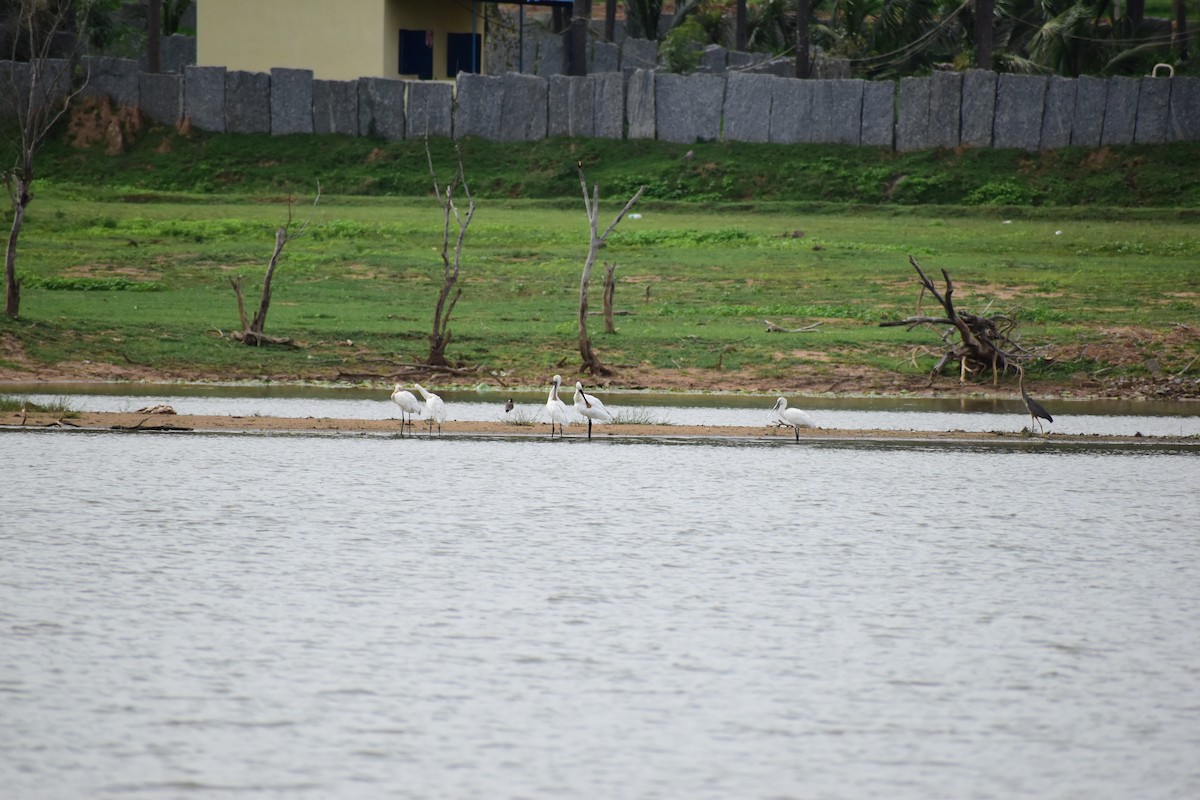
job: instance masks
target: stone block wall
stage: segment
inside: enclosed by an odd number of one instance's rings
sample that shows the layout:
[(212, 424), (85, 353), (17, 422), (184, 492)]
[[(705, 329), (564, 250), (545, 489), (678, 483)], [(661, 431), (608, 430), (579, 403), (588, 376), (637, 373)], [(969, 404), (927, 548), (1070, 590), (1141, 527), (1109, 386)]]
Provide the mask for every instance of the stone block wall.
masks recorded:
[[(1017, 148), (1033, 152), (1071, 146), (1091, 147), (1200, 140), (1200, 77), (1070, 78), (990, 73), (986, 71), (947, 72), (886, 82), (840, 79), (799, 80), (746, 70), (678, 75), (647, 69), (599, 72), (585, 77), (459, 74), (455, 83), (363, 78), (356, 81), (315, 80), (310, 70), (279, 68), (263, 74), (187, 65), (181, 74), (139, 72), (137, 61), (88, 57), (81, 63), (89, 77), (85, 95), (108, 96), (121, 105), (136, 105), (154, 122), (176, 125), (186, 118), (194, 128), (213, 132), (289, 134), (335, 133), (395, 140), (424, 137), (476, 137), (497, 141), (535, 141), (549, 136), (654, 139), (682, 144), (704, 141), (835, 144), (909, 151), (961, 147)], [(0, 61), (0, 72), (28, 81), (29, 66)], [(52, 94), (64, 91), (58, 84), (48, 87)]]

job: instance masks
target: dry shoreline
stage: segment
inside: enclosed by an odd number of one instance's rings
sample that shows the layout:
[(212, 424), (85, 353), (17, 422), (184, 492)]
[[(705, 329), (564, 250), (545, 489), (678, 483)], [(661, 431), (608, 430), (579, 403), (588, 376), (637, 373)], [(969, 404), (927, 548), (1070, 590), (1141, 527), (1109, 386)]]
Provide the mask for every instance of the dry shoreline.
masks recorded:
[[(81, 412), (65, 417), (54, 412), (13, 412), (0, 413), (0, 426), (7, 429), (142, 432), (179, 432), (364, 434), (402, 436), (399, 419), (284, 418), (280, 417), (154, 414), (131, 412)], [(1194, 437), (1174, 437), (1058, 434), (1032, 435), (1024, 430), (982, 432), (881, 430), (801, 429), (800, 442), (895, 442), (1025, 444), (1166, 445), (1200, 448), (1200, 440)], [(786, 443), (795, 440), (794, 430), (775, 427), (604, 424), (594, 427), (594, 439), (652, 439), (749, 440)], [(550, 438), (547, 424), (519, 425), (504, 422), (450, 421), (442, 427), (442, 438), (492, 437), (522, 440)], [(586, 439), (586, 428), (581, 426), (567, 432), (566, 439)], [(417, 422), (411, 435), (417, 439), (429, 436), (421, 422)]]

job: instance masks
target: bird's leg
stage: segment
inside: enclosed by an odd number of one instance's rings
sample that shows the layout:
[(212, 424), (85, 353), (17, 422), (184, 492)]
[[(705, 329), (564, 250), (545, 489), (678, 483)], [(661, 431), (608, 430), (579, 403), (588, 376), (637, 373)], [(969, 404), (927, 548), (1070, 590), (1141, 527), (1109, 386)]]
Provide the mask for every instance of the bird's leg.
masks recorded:
[(588, 421), (588, 438), (590, 441), (592, 434), (592, 420), (589, 416)]
[(795, 440), (798, 444), (799, 438), (799, 426), (795, 426)]

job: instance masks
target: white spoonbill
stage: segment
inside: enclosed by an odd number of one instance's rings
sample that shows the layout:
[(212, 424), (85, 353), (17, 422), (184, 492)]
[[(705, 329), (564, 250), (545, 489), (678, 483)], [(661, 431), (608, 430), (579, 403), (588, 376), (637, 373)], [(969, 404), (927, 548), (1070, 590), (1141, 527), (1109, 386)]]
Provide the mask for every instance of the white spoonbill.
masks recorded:
[(574, 404), (576, 411), (588, 419), (588, 438), (591, 439), (593, 419), (605, 422), (612, 422), (612, 416), (605, 408), (603, 404), (599, 399), (592, 395), (585, 394), (581, 382), (577, 381), (575, 385)]
[(560, 439), (563, 434), (563, 427), (570, 422), (568, 408), (558, 395), (558, 391), (561, 384), (561, 376), (556, 374), (552, 379), (552, 383), (546, 404), (546, 412), (551, 424), (551, 436), (554, 437), (554, 427), (556, 422), (559, 426)]
[(424, 399), (425, 403), (424, 411), (429, 423), (429, 433), (432, 434), (432, 427), (436, 421), (440, 436), (442, 425), (446, 418), (446, 408), (442, 399), (436, 394), (429, 392), (419, 384), (413, 384)]
[(795, 436), (797, 443), (799, 440), (799, 430), (803, 427), (816, 428), (817, 426), (810, 416), (805, 411), (795, 408), (788, 408), (786, 398), (779, 397), (772, 410), (772, 416), (769, 421), (775, 421), (780, 425), (793, 427), (795, 431)]
[(421, 406), (419, 402), (411, 392), (401, 389), (401, 384), (396, 383), (390, 399), (400, 408), (402, 423), (401, 432), (403, 433), (407, 414), (407, 424), (411, 430), (412, 421), (413, 415), (421, 413)]

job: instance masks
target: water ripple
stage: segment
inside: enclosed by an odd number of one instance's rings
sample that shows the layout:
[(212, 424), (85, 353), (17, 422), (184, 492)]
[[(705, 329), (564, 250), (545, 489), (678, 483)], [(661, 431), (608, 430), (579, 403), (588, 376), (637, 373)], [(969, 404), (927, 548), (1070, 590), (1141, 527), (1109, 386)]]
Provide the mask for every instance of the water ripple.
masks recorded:
[(4, 436), (0, 475), (0, 694), (0, 782), (13, 797), (44, 799), (117, 796), (396, 797), (1146, 797), (1200, 796), (1200, 727), (1193, 698), (1200, 689), (1200, 544), (1193, 525), (1200, 512), (1192, 454), (854, 447), (774, 448), (552, 445), (546, 442), (432, 441), (421, 446), (378, 438), (68, 436), (32, 433)]

